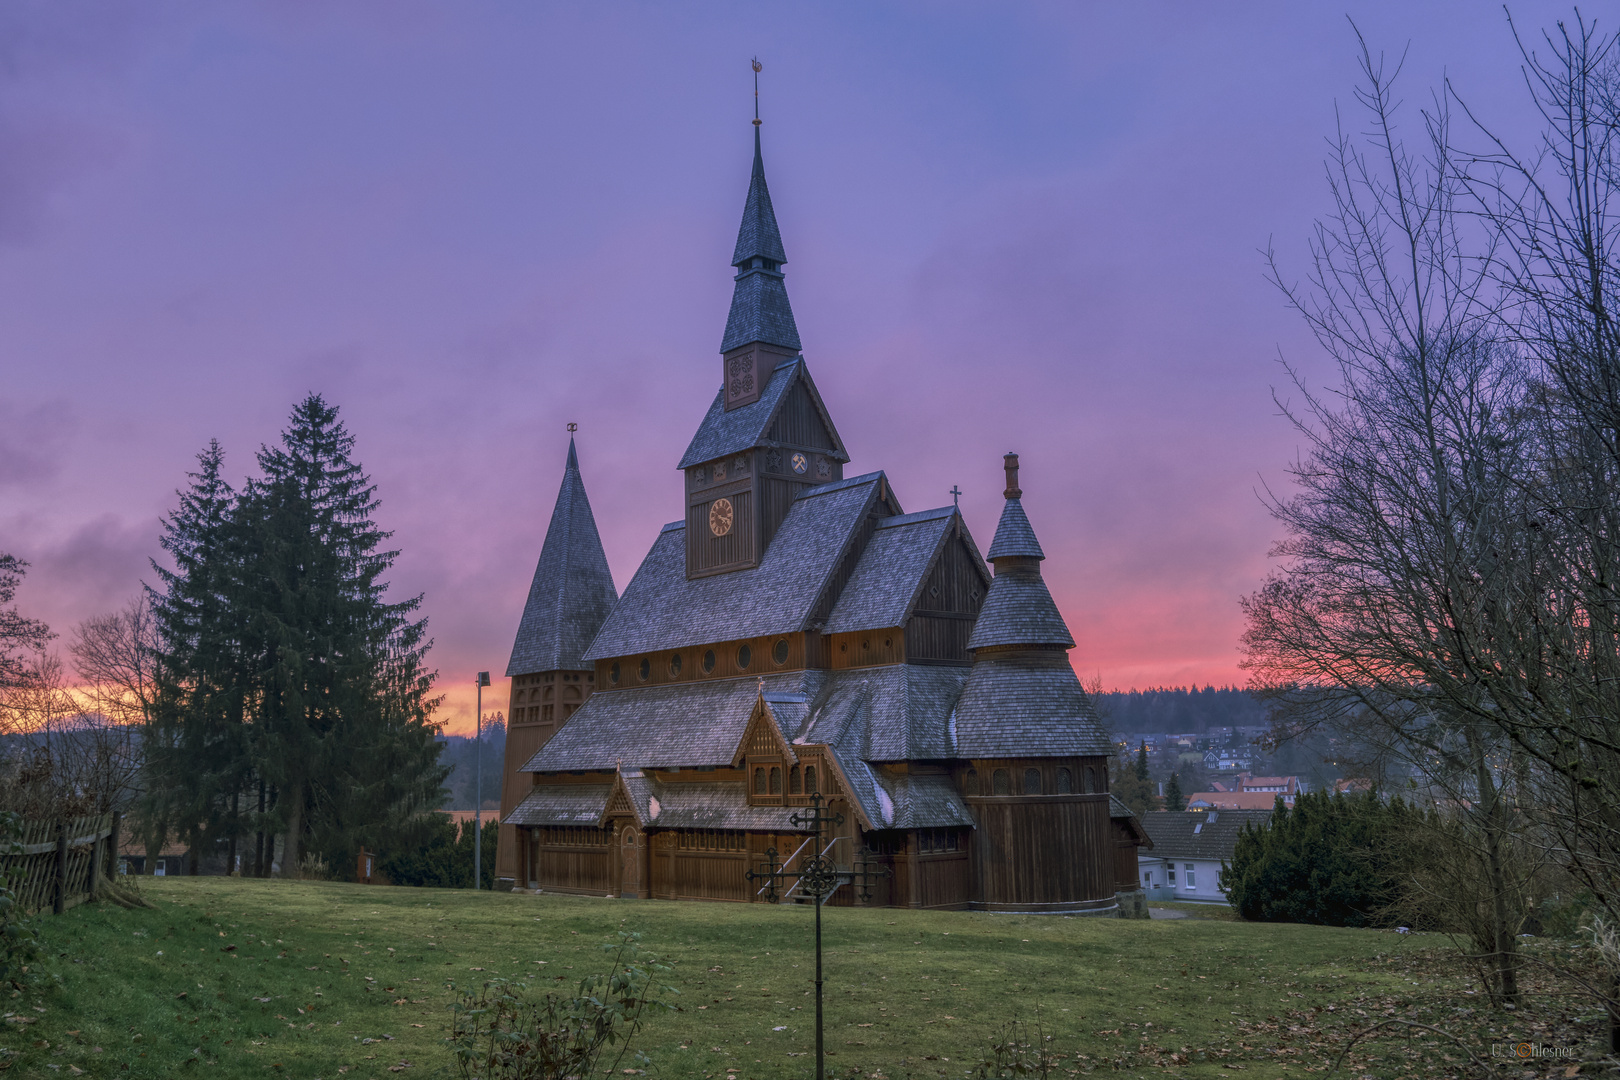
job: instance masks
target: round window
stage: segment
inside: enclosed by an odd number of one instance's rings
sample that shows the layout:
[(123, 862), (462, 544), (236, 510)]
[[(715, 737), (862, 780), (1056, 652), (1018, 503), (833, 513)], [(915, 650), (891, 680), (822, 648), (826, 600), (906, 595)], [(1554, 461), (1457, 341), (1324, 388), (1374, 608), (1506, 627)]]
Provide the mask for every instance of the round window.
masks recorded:
[(672, 656), (669, 662), (669, 671), (672, 676), (677, 676), (681, 673), (683, 661), (681, 655), (677, 653)]
[(711, 649), (706, 651), (702, 659), (702, 668), (705, 674), (712, 673), (715, 667), (716, 661), (716, 653)]
[(647, 658), (643, 658), (640, 663), (639, 668), (639, 677), (643, 682), (650, 676), (650, 662)]
[(776, 664), (783, 665), (787, 662), (789, 654), (789, 643), (787, 639), (781, 639), (774, 644), (773, 651), (773, 658)]
[(737, 663), (739, 668), (746, 669), (751, 662), (751, 649), (747, 644), (740, 646), (737, 652)]
[(621, 670), (618, 661), (610, 665), (608, 674), (610, 683), (616, 685), (620, 679)]

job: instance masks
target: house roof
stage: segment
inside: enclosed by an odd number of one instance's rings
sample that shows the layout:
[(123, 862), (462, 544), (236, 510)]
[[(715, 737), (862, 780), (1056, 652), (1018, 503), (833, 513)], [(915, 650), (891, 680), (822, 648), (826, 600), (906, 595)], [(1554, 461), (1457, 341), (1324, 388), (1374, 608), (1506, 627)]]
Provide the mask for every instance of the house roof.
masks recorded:
[(941, 508), (887, 518), (878, 524), (822, 632), (828, 634), (903, 626), (917, 602), (930, 569), (951, 538), (959, 536), (973, 553), (973, 560), (988, 587), (989, 579), (972, 541), (953, 507)]
[(1139, 817), (1152, 842), (1154, 856), (1165, 858), (1187, 858), (1214, 861), (1230, 861), (1238, 836), (1246, 825), (1264, 826), (1269, 820), (1271, 811), (1220, 810), (1215, 812), (1153, 812)]
[(763, 445), (773, 445), (767, 437), (782, 407), (795, 385), (802, 385), (834, 445), (828, 456), (844, 463), (850, 459), (802, 357), (794, 357), (778, 365), (772, 372), (758, 400), (729, 411), (725, 410), (723, 387), (717, 394), (677, 467), (683, 469)]
[(1027, 756), (1112, 755), (1114, 745), (1101, 726), (1092, 705), (1064, 656), (1060, 663), (978, 659), (970, 670), (963, 693), (954, 712), (957, 756), (964, 758), (994, 758)]
[(508, 676), (544, 671), (591, 669), (582, 656), (616, 603), (617, 595), (581, 476), (574, 444), (571, 438), (562, 481), (527, 598), (506, 672)]
[(1212, 791), (1195, 793), (1188, 797), (1188, 806), (1202, 808), (1207, 807), (1224, 810), (1262, 810), (1269, 811), (1274, 807), (1276, 799), (1289, 793), (1281, 792), (1262, 792), (1236, 791), (1216, 792)]
[(883, 473), (875, 473), (806, 490), (793, 503), (757, 568), (688, 580), (683, 522), (666, 525), (583, 657), (588, 661), (745, 638), (805, 631), (843, 556), (855, 542), (860, 521), (876, 507)]

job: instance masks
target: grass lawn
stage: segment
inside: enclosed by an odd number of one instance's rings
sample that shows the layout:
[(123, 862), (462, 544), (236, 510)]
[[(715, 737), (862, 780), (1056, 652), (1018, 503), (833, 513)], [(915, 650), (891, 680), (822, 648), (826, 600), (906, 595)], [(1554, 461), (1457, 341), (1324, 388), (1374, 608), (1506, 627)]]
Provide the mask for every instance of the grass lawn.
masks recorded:
[[(12, 1077), (386, 1078), (447, 1075), (446, 1031), (453, 990), (492, 976), (525, 976), (563, 989), (600, 964), (598, 946), (624, 928), (642, 932), (644, 946), (672, 961), (681, 1011), (655, 1016), (637, 1045), (654, 1061), (653, 1075), (689, 1080), (813, 1076), (812, 913), (806, 908), (634, 901), (211, 878), (146, 879), (141, 882), (153, 911), (90, 904), (41, 921), (49, 950), (46, 979), (18, 997), (0, 997), (0, 1072)], [(1326, 1070), (1349, 1032), (1397, 1014), (1445, 1028), (1485, 1057), (1492, 1043), (1531, 1037), (1596, 1053), (1603, 1031), (1596, 1008), (1548, 995), (1512, 1017), (1490, 1012), (1435, 937), (1194, 918), (1148, 922), (827, 908), (825, 915), (828, 1075), (962, 1078), (1008, 1019), (1043, 1020), (1064, 1075), (1091, 1072), (1151, 1076), (1299, 1077)], [(1458, 1044), (1411, 1032), (1373, 1041), (1340, 1076), (1479, 1076)], [(1538, 1075), (1564, 1075), (1565, 1061), (1538, 1064)]]

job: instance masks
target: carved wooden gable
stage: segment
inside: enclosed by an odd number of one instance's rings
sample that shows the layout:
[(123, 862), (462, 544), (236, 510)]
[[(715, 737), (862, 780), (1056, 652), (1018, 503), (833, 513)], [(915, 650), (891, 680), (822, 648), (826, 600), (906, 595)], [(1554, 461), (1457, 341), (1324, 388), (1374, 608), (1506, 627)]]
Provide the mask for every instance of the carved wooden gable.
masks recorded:
[(645, 827), (646, 823), (624, 782), (624, 776), (616, 775), (614, 784), (599, 820), (599, 827), (606, 827), (611, 818), (618, 817), (630, 817), (640, 826)]
[(740, 766), (745, 759), (757, 759), (766, 758), (781, 761), (789, 765), (797, 764), (798, 758), (791, 745), (781, 731), (767, 704), (761, 696), (756, 702), (754, 711), (739, 743), (732, 762), (734, 767)]

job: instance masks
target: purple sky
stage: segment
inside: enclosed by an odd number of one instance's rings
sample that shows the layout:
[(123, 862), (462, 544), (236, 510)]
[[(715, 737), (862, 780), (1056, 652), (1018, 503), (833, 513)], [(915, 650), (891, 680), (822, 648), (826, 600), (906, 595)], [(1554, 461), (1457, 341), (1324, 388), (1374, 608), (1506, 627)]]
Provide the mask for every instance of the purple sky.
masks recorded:
[[(1076, 638), (1075, 669), (1112, 687), (1238, 681), (1239, 598), (1261, 582), (1276, 529), (1254, 492), (1280, 480), (1297, 442), (1271, 402), (1279, 352), (1320, 371), (1318, 352), (1264, 278), (1260, 251), (1272, 237), (1286, 264), (1303, 273), (1307, 226), (1328, 207), (1321, 164), (1337, 101), (1350, 110), (1356, 47), (1343, 10), (1324, 5), (614, 4), (80, 4), (43, 0), (0, 7), (0, 547), (34, 563), (18, 601), (62, 631), (135, 595), (175, 489), (209, 437), (220, 438), (235, 482), (308, 390), (340, 404), (401, 551), (394, 588), (424, 594), (452, 728), (470, 724), (470, 673), (503, 670), (576, 420), (582, 469), (621, 590), (662, 523), (681, 516), (680, 455), (713, 394), (751, 148), (749, 56), (761, 57), (766, 168), (789, 259), (787, 278), (808, 362), (859, 471), (886, 469), (906, 510), (945, 504), (953, 482), (982, 549), (994, 533), (1004, 450), (1023, 454), (1025, 505), (1047, 552), (1046, 574)], [(1397, 54), (1410, 42), (1405, 96), (1415, 109), (1442, 72), (1511, 132), (1525, 115), (1502, 10), (1487, 3), (1350, 3), (1369, 40)], [(1520, 4), (1514, 16), (1532, 29), (1569, 13), (1564, 6)]]

